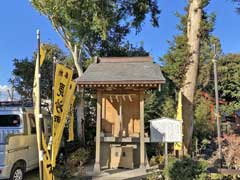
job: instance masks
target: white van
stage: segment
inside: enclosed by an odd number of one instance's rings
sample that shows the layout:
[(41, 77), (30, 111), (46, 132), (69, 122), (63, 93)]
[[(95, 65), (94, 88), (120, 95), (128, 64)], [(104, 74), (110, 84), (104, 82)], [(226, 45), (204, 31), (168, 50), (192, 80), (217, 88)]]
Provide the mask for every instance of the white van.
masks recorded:
[[(36, 132), (35, 120), (34, 116), (33, 107), (29, 106), (23, 106), (18, 102), (0, 102), (0, 179), (20, 180), (24, 178), (24, 173), (28, 171), (38, 167), (38, 154)], [(50, 119), (50, 114), (45, 111), (42, 113), (44, 118), (43, 128), (46, 136), (48, 136), (49, 129)]]

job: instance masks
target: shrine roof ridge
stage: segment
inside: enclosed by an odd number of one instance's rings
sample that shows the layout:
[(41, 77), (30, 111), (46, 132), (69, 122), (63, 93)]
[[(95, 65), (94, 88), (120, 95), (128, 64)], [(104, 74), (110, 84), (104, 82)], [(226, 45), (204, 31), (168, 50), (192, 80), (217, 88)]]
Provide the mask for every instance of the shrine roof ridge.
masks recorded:
[(129, 63), (144, 62), (152, 62), (152, 57), (150, 56), (140, 56), (138, 57), (98, 57), (95, 59), (95, 63)]

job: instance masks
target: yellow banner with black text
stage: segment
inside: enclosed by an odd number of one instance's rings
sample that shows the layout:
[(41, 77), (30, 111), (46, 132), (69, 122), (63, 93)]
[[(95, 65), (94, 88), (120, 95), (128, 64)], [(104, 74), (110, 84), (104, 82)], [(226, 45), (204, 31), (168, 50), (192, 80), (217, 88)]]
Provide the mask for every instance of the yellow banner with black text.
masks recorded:
[(53, 180), (55, 179), (53, 175), (53, 171), (51, 161), (49, 152), (47, 148), (46, 140), (45, 139), (44, 134), (42, 134), (42, 138), (43, 152), (44, 150), (43, 155), (43, 179), (46, 180)]
[(72, 99), (70, 103), (70, 107), (69, 116), (68, 120), (69, 119), (68, 134), (68, 139), (67, 141), (69, 142), (74, 140), (74, 105), (75, 97), (73, 94)]
[(56, 159), (60, 146), (64, 128), (70, 108), (70, 106), (75, 89), (76, 85), (76, 83), (72, 81), (72, 79), (73, 71), (70, 69), (61, 64), (56, 64), (55, 78), (54, 81), (54, 92), (53, 113), (53, 118), (52, 139), (52, 166), (55, 167), (56, 163)]

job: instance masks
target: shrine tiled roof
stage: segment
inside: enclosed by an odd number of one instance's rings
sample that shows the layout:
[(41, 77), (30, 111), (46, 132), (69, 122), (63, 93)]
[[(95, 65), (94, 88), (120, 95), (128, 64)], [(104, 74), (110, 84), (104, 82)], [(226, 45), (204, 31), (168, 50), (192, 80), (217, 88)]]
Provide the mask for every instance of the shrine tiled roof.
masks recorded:
[(165, 78), (164, 78), (160, 68), (160, 65), (153, 62), (152, 58), (149, 56), (145, 57), (115, 57), (101, 58), (97, 58), (96, 62), (90, 65), (80, 78), (76, 80), (79, 85), (94, 84), (98, 85), (99, 84), (161, 84), (165, 82)]

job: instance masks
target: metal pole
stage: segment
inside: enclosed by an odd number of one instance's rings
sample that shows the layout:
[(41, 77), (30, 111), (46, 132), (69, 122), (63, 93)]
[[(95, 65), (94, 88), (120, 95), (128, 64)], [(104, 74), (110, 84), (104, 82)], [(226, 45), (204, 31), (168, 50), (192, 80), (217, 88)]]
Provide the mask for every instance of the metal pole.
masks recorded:
[[(167, 168), (168, 162), (168, 144), (165, 140), (164, 144), (165, 142), (165, 152), (164, 150), (165, 156), (165, 168)], [(165, 179), (168, 180), (168, 178), (166, 175)]]
[(165, 142), (165, 167), (167, 167), (168, 163), (168, 144), (169, 143)]
[(42, 137), (42, 123), (43, 117), (41, 113), (41, 100), (40, 85), (41, 87), (40, 81), (41, 77), (40, 62), (40, 32), (41, 31), (37, 30), (37, 37), (38, 49), (37, 62), (36, 62), (38, 66), (38, 75), (37, 80), (38, 86), (37, 95), (35, 96), (39, 97), (37, 99), (38, 101), (36, 102), (39, 109), (38, 108), (39, 114), (38, 112), (39, 116), (40, 117), (36, 117), (39, 122), (39, 133), (38, 140), (40, 149), (39, 150), (39, 176), (40, 180), (43, 180), (43, 154)]
[(220, 163), (220, 167), (222, 167), (222, 157), (221, 140), (221, 132), (220, 127), (221, 129), (220, 125), (219, 112), (219, 105), (218, 92), (218, 88), (217, 71), (216, 57), (215, 59), (216, 55), (215, 55), (212, 61), (213, 62), (214, 70), (214, 77), (215, 93), (215, 102), (216, 100), (215, 116), (217, 123), (217, 135), (218, 145), (219, 157)]
[(54, 90), (55, 76), (56, 61), (56, 57), (54, 55), (53, 59), (52, 74), (52, 105), (51, 106), (52, 110), (51, 111), (53, 116), (54, 102)]

